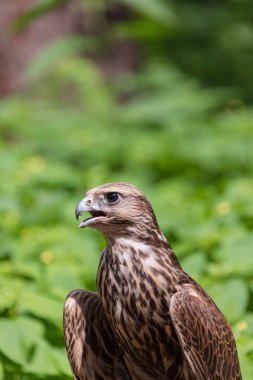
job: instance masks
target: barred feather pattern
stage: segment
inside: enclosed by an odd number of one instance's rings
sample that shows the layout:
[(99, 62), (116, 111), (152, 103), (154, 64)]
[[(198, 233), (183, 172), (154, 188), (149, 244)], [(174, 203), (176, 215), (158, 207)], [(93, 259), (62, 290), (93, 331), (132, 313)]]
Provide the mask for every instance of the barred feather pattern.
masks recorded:
[[(190, 369), (185, 359), (169, 314), (170, 299), (177, 290), (177, 281), (183, 276), (179, 264), (174, 273), (168, 271), (172, 262), (176, 262), (173, 252), (164, 243), (164, 255), (161, 254), (161, 249), (142, 243), (130, 241), (126, 239), (119, 239), (108, 246), (103, 254), (98, 274), (98, 289), (107, 316), (124, 352), (144, 365), (153, 375), (164, 374), (169, 379), (194, 379)], [(143, 365), (140, 369), (143, 377)], [(187, 376), (183, 373), (187, 371)]]
[(75, 290), (70, 293), (66, 299), (64, 311), (64, 321), (63, 325), (68, 357), (75, 380), (110, 380), (114, 379), (121, 380), (130, 380), (132, 379), (125, 365), (122, 355), (116, 342), (112, 331), (106, 317), (101, 303), (98, 294), (82, 290)]
[[(65, 338), (70, 365), (77, 380), (112, 380), (242, 380), (236, 347), (231, 330), (222, 314), (212, 300), (196, 282), (183, 271), (174, 253), (160, 229), (150, 204), (139, 190), (128, 184), (117, 183), (100, 186), (90, 193), (95, 199), (108, 191), (121, 191), (123, 207), (113, 208), (113, 216), (110, 221), (101, 221), (97, 229), (104, 234), (108, 243), (102, 254), (97, 276), (98, 293), (91, 294), (83, 291), (74, 292), (67, 299), (65, 304), (64, 323)], [(105, 206), (103, 210), (109, 211)]]

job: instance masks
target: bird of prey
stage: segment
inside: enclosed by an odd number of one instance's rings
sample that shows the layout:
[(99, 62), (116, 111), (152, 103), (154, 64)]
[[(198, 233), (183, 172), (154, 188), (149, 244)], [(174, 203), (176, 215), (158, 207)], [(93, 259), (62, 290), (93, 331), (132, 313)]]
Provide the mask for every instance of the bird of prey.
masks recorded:
[(117, 182), (103, 185), (90, 190), (76, 207), (77, 219), (85, 210), (90, 213), (91, 217), (81, 222), (80, 228), (92, 227), (104, 235), (107, 244), (102, 254), (97, 275), (97, 293), (80, 290), (76, 290), (70, 293), (66, 300), (64, 310), (64, 333), (68, 357), (75, 380), (242, 380), (235, 342), (231, 330), (224, 317), (213, 301), (197, 283), (183, 271), (171, 247), (158, 226), (152, 207), (142, 192), (129, 183)]

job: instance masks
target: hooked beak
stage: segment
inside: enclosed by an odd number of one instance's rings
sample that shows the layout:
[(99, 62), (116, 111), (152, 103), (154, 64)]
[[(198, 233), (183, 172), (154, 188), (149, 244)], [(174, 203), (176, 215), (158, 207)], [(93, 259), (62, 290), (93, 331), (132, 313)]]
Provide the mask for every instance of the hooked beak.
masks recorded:
[(88, 206), (84, 199), (82, 199), (78, 204), (76, 207), (75, 212), (76, 217), (77, 221), (79, 218), (79, 216), (81, 216), (83, 212), (88, 211), (88, 212), (93, 210), (92, 209), (90, 206)]
[(79, 226), (80, 228), (84, 228), (88, 226), (90, 226), (94, 224), (98, 224), (95, 222), (99, 222), (99, 219), (104, 218), (108, 217), (107, 216), (103, 211), (95, 209), (89, 205), (87, 203), (85, 198), (78, 203), (78, 204), (75, 210), (75, 214), (78, 221), (79, 216), (83, 214), (82, 213), (88, 211), (91, 215), (92, 216), (88, 218), (81, 222)]

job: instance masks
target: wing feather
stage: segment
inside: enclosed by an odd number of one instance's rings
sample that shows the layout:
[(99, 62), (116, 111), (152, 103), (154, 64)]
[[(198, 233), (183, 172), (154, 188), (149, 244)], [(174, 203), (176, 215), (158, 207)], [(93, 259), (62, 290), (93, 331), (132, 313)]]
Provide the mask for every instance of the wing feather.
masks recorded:
[(65, 301), (63, 325), (64, 329), (64, 335), (69, 362), (74, 376), (76, 380), (130, 380), (131, 378), (120, 354), (118, 347), (104, 313), (98, 294), (81, 290), (75, 290), (69, 294)]
[(208, 297), (194, 289), (187, 289), (174, 294), (171, 300), (170, 309), (171, 318), (186, 358), (197, 380), (242, 380), (236, 347), (232, 333), (224, 317), (212, 301)]

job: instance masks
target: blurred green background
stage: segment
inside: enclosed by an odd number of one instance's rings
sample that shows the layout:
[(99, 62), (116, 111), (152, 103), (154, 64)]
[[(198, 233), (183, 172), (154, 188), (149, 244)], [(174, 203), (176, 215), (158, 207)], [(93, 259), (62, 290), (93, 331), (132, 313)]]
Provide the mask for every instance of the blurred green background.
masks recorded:
[[(110, 181), (129, 181), (144, 190), (154, 207), (159, 222), (186, 271), (198, 281), (214, 299), (232, 326), (238, 347), (244, 380), (253, 379), (253, 118), (253, 2), (225, 1), (100, 0), (80, 1), (42, 0), (30, 3), (10, 21), (6, 41), (11, 38), (19, 46), (25, 44), (28, 33), (33, 31), (38, 46), (24, 65), (20, 83), (3, 93), (0, 102), (0, 162), (1, 170), (0, 193), (1, 227), (0, 280), (0, 379), (22, 380), (39, 379), (70, 379), (71, 375), (64, 347), (62, 328), (62, 311), (65, 296), (74, 288), (95, 289), (96, 272), (104, 240), (93, 230), (80, 231), (74, 217), (75, 206), (88, 188)], [(60, 32), (40, 46), (39, 38), (51, 27), (63, 27), (74, 12), (76, 18), (70, 31)], [(15, 53), (9, 65), (17, 60)], [(53, 17), (59, 17), (55, 23)]]

